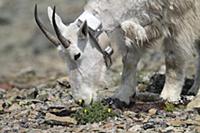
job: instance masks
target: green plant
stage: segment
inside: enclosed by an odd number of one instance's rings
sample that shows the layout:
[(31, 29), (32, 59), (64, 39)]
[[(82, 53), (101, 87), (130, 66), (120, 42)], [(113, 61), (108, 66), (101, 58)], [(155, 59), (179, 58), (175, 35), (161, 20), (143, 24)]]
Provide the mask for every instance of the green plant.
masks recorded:
[(73, 115), (72, 113), (72, 117), (73, 117), (77, 120), (79, 124), (83, 124), (90, 123), (99, 122), (105, 120), (109, 117), (113, 117), (116, 116), (116, 113), (112, 111), (112, 109), (107, 106), (104, 105), (100, 102), (96, 102), (94, 103), (90, 106), (86, 107), (81, 108), (83, 109), (77, 110)]
[(172, 103), (166, 102), (164, 108), (165, 111), (169, 112), (173, 112), (176, 108), (176, 106)]

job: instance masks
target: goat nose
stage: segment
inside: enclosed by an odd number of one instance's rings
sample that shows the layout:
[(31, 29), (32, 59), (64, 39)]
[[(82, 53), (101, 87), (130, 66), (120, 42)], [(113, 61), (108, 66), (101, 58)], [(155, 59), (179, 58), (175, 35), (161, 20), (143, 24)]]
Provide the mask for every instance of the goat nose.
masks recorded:
[(78, 60), (80, 58), (81, 54), (82, 53), (77, 53), (79, 54), (74, 55), (74, 60)]

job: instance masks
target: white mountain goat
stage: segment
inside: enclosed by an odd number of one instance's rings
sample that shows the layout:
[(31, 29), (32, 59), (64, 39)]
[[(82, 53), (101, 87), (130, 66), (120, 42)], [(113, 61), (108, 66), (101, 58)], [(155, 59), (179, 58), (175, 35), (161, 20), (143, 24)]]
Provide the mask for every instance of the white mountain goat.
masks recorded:
[[(136, 82), (136, 69), (141, 57), (149, 48), (153, 48), (154, 45), (162, 45), (164, 48), (166, 63), (166, 81), (161, 96), (164, 99), (174, 102), (179, 100), (181, 92), (184, 83), (186, 60), (195, 49), (200, 56), (200, 43), (198, 43), (200, 32), (200, 0), (89, 0), (82, 15), (72, 23), (66, 26), (55, 12), (55, 6), (53, 11), (50, 6), (48, 9), (48, 15), (52, 25), (56, 33), (57, 37), (55, 37), (49, 33), (38, 17), (37, 12), (37, 4), (35, 7), (35, 19), (40, 28), (46, 36), (57, 48), (61, 55), (65, 60), (67, 64), (67, 75), (70, 79), (70, 83), (74, 91), (73, 95), (75, 99), (83, 99), (87, 105), (92, 101), (98, 99), (97, 97), (96, 90), (100, 87), (106, 86), (106, 78), (105, 78), (107, 70), (112, 64), (111, 56), (113, 51), (116, 52), (113, 45), (117, 45), (121, 51), (123, 66), (123, 70), (120, 84), (118, 89), (112, 98), (123, 103), (130, 104), (131, 100), (130, 99), (135, 95)], [(200, 85), (200, 57), (199, 55), (195, 82), (190, 91), (190, 93), (196, 94)], [(105, 32), (111, 41), (111, 45), (102, 50), (99, 36)]]

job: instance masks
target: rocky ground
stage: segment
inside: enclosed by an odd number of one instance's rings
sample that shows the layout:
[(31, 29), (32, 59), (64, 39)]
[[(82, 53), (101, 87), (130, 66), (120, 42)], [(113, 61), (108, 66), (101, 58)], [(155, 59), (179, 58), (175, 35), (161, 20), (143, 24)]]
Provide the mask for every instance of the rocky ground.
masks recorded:
[[(38, 3), (41, 18), (45, 22), (47, 22), (46, 6), (51, 5), (58, 5), (59, 12), (67, 24), (79, 15), (85, 2), (84, 0), (58, 0), (54, 1), (44, 0), (42, 2), (38, 0), (33, 1), (21, 0), (1, 0), (0, 3), (0, 77), (0, 132), (6, 133), (15, 132), (72, 132), (126, 132), (135, 133), (139, 132), (144, 133), (154, 132), (169, 133), (176, 132), (187, 133), (196, 133), (200, 132), (200, 113), (199, 108), (200, 98), (198, 97), (190, 101), (186, 100), (181, 104), (176, 105), (158, 100), (153, 100), (149, 97), (137, 97), (136, 104), (129, 108), (119, 109), (109, 109), (110, 114), (111, 112), (118, 114), (112, 118), (108, 118), (100, 122), (82, 124), (70, 115), (73, 112), (83, 108), (73, 100), (70, 87), (65, 74), (65, 66), (63, 62), (59, 57), (54, 48), (41, 33), (35, 23), (33, 17), (33, 8), (35, 3)], [(150, 54), (145, 55), (139, 66), (138, 81), (138, 90), (142, 91), (147, 91), (152, 94), (159, 94), (164, 82), (164, 75), (154, 75), (154, 72), (163, 73), (163, 61), (162, 54), (158, 52), (154, 52), (150, 51)], [(192, 84), (193, 80), (188, 79), (185, 84), (183, 95), (185, 95), (187, 91)], [(194, 65), (189, 65), (188, 74), (191, 79), (193, 71)], [(101, 90), (104, 93), (110, 90)], [(49, 30), (52, 27), (48, 26)], [(189, 64), (194, 64), (193, 61)], [(194, 107), (196, 109), (190, 109)]]
[[(79, 104), (75, 103), (72, 98), (69, 84), (66, 78), (59, 78), (63, 75), (57, 75), (50, 77), (42, 77), (37, 75), (34, 71), (27, 70), (14, 77), (2, 78), (0, 84), (0, 130), (5, 133), (12, 132), (75, 132), (106, 132), (104, 133), (113, 132), (126, 132), (135, 133), (139, 132), (144, 133), (154, 132), (169, 133), (175, 132), (188, 133), (196, 133), (200, 132), (200, 112), (199, 108), (192, 110), (187, 110), (187, 105), (188, 101), (186, 101), (182, 104), (175, 105), (164, 101), (156, 100), (147, 100), (147, 97), (136, 101), (136, 104), (129, 108), (117, 109), (110, 109), (109, 113), (116, 113), (117, 115), (99, 122), (82, 124), (69, 114), (82, 108)], [(155, 75), (161, 80), (157, 80), (154, 76), (154, 81), (147, 85), (148, 91), (156, 94), (155, 89), (159, 90), (159, 86), (163, 86), (161, 75)], [(187, 80), (186, 84), (190, 86), (191, 82)]]

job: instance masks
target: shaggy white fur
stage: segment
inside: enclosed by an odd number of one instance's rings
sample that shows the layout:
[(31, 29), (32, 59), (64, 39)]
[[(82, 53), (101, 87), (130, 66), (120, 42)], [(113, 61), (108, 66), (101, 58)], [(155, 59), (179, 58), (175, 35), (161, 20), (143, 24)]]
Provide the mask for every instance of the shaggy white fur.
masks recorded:
[[(200, 0), (89, 0), (88, 4), (85, 6), (85, 10), (89, 12), (102, 22), (103, 30), (107, 32), (114, 45), (117, 45), (121, 51), (123, 59), (123, 71), (119, 88), (114, 97), (129, 104), (130, 102), (130, 97), (135, 94), (136, 80), (136, 71), (138, 62), (147, 48), (152, 48), (153, 45), (163, 45), (166, 61), (166, 81), (162, 92), (161, 97), (170, 101), (178, 101), (180, 98), (180, 94), (183, 86), (185, 75), (185, 66), (187, 63), (187, 57), (191, 56), (195, 48), (198, 52), (198, 56), (200, 52), (199, 43), (193, 43), (200, 37)], [(65, 26), (59, 16), (56, 16), (56, 21), (61, 32), (66, 39), (70, 40), (71, 44), (69, 48), (61, 50), (66, 58), (66, 61), (68, 65), (68, 75), (71, 80), (74, 91), (74, 95), (79, 99), (84, 99), (89, 103), (91, 99), (91, 96), (96, 98), (96, 89), (98, 85), (104, 86), (106, 81), (106, 72), (105, 65), (101, 64), (103, 59), (101, 53), (95, 48), (94, 43), (88, 34), (80, 38), (80, 32), (86, 33), (87, 26), (83, 26), (84, 28), (77, 26), (76, 21), (69, 25)], [(198, 60), (196, 80), (191, 90), (192, 93), (197, 93), (200, 86), (200, 56)], [(77, 61), (73, 61), (73, 55), (77, 53), (81, 53), (81, 58)], [(48, 7), (48, 12), (51, 23), (52, 21), (52, 9)], [(93, 62), (97, 63), (95, 66)]]

